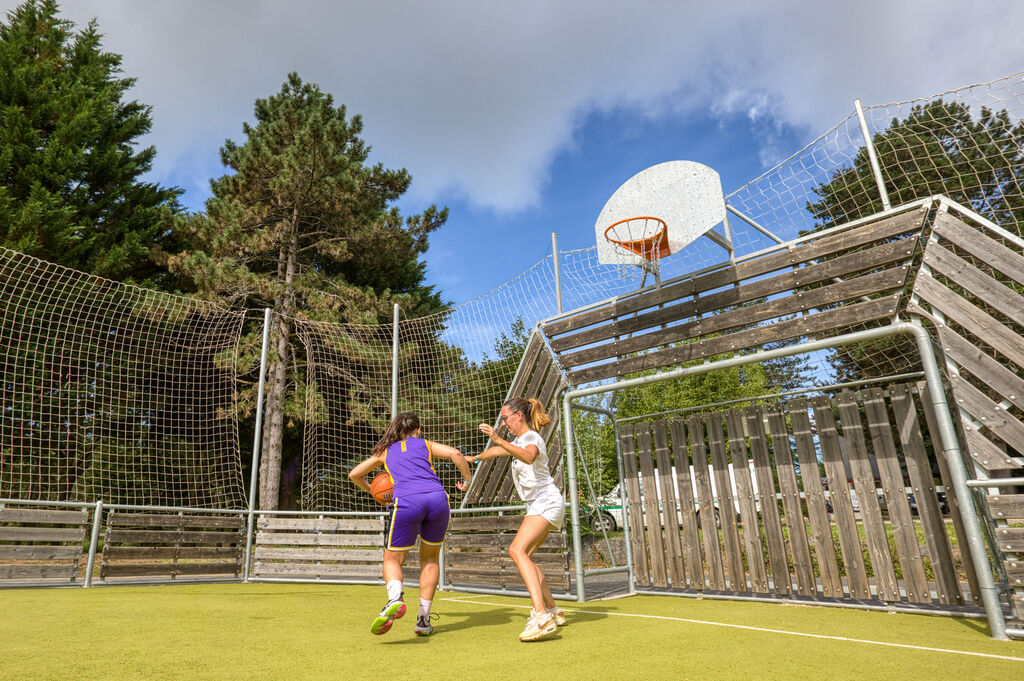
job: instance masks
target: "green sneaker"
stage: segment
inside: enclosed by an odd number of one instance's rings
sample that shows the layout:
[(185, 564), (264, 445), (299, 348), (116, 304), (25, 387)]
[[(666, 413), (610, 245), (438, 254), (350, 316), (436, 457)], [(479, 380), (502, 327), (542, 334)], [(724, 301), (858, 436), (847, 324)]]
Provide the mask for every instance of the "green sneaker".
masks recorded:
[(388, 602), (377, 617), (373, 621), (370, 628), (371, 633), (378, 635), (382, 635), (388, 632), (392, 626), (394, 621), (403, 617), (406, 611), (406, 607), (403, 599), (404, 593), (399, 598)]

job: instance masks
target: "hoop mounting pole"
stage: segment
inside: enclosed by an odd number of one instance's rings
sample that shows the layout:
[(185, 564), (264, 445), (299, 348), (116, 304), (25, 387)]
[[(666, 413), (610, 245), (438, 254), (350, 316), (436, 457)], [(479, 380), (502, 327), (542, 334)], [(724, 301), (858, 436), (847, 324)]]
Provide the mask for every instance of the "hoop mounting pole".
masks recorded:
[(859, 121), (860, 127), (865, 143), (870, 163), (874, 177), (880, 196), (882, 202), (883, 210), (888, 210), (892, 207), (884, 184), (876, 151), (868, 129), (867, 123), (860, 100), (859, 98), (854, 100), (854, 104)]

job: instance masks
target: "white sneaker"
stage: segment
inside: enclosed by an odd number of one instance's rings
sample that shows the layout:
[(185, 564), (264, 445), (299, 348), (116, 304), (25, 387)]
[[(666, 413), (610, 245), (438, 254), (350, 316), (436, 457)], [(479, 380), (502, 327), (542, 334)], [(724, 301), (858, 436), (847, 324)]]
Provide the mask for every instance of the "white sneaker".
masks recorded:
[(567, 621), (564, 613), (561, 609), (556, 607), (553, 611), (547, 611), (552, 617), (556, 625), (560, 627), (566, 625)]
[(531, 615), (523, 632), (519, 635), (519, 639), (524, 642), (534, 641), (551, 634), (557, 632), (557, 626), (553, 617), (546, 612), (539, 612), (531, 609)]

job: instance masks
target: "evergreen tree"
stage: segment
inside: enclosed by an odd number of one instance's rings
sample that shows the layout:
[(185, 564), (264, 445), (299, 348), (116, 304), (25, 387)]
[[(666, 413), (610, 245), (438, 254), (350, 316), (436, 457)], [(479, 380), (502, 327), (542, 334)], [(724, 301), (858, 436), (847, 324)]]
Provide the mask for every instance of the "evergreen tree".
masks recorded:
[[(1006, 110), (996, 111), (983, 107), (974, 116), (966, 104), (939, 99), (913, 108), (905, 120), (893, 119), (889, 127), (874, 136), (873, 141), (891, 205), (896, 206), (938, 194), (943, 194), (1014, 232), (1024, 235), (1024, 122), (1014, 121)], [(808, 203), (807, 208), (823, 229), (879, 212), (884, 209), (873, 181), (867, 148), (861, 147), (851, 166), (835, 172), (830, 180), (813, 190), (820, 200)], [(919, 370), (918, 353), (913, 339), (908, 336), (897, 336), (835, 349), (830, 358), (840, 381), (879, 377)]]
[(170, 217), (181, 209), (176, 200), (181, 191), (139, 181), (139, 177), (150, 170), (156, 152), (152, 146), (136, 150), (136, 139), (150, 130), (150, 106), (122, 99), (135, 80), (121, 76), (121, 56), (103, 51), (95, 20), (78, 32), (70, 21), (59, 19), (55, 0), (29, 0), (8, 13), (6, 23), (0, 21), (0, 245), (53, 262), (109, 278), (153, 285), (166, 285), (163, 267), (157, 264), (162, 251), (173, 250), (167, 227)]
[[(371, 148), (361, 139), (362, 119), (358, 116), (347, 117), (345, 106), (334, 107), (333, 98), (292, 73), (276, 95), (255, 101), (255, 124), (243, 123), (244, 144), (227, 140), (221, 150), (221, 161), (231, 172), (211, 182), (213, 195), (206, 205), (206, 214), (181, 221), (177, 229), (193, 248), (169, 260), (172, 270), (190, 277), (200, 295), (232, 305), (273, 308), (276, 312), (271, 333), (271, 355), (268, 364), (259, 503), (262, 509), (277, 508), (280, 470), (287, 416), (300, 417), (299, 401), (289, 396), (289, 370), (302, 359), (292, 342), (295, 318), (373, 324), (391, 320), (392, 304), (398, 302), (410, 317), (437, 312), (444, 306), (438, 294), (423, 284), (425, 265), (418, 257), (427, 250), (428, 235), (444, 223), (448, 211), (431, 206), (422, 213), (404, 219), (391, 203), (404, 194), (411, 180), (408, 171), (365, 165)], [(302, 376), (291, 372), (293, 390), (302, 390)]]

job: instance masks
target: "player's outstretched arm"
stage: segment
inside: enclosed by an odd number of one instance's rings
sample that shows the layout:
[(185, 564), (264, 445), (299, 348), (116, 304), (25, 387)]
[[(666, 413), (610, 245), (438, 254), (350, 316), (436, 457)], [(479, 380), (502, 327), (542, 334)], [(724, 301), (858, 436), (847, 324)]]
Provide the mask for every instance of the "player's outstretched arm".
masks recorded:
[(432, 455), (441, 458), (451, 460), (464, 478), (464, 482), (456, 483), (456, 487), (461, 491), (466, 491), (472, 480), (472, 473), (467, 462), (467, 458), (456, 448), (445, 444), (427, 441)]
[(383, 465), (384, 461), (378, 455), (372, 455), (358, 464), (349, 472), (348, 476), (356, 485), (368, 493), (371, 492), (369, 483), (366, 481), (365, 476), (375, 469)]

